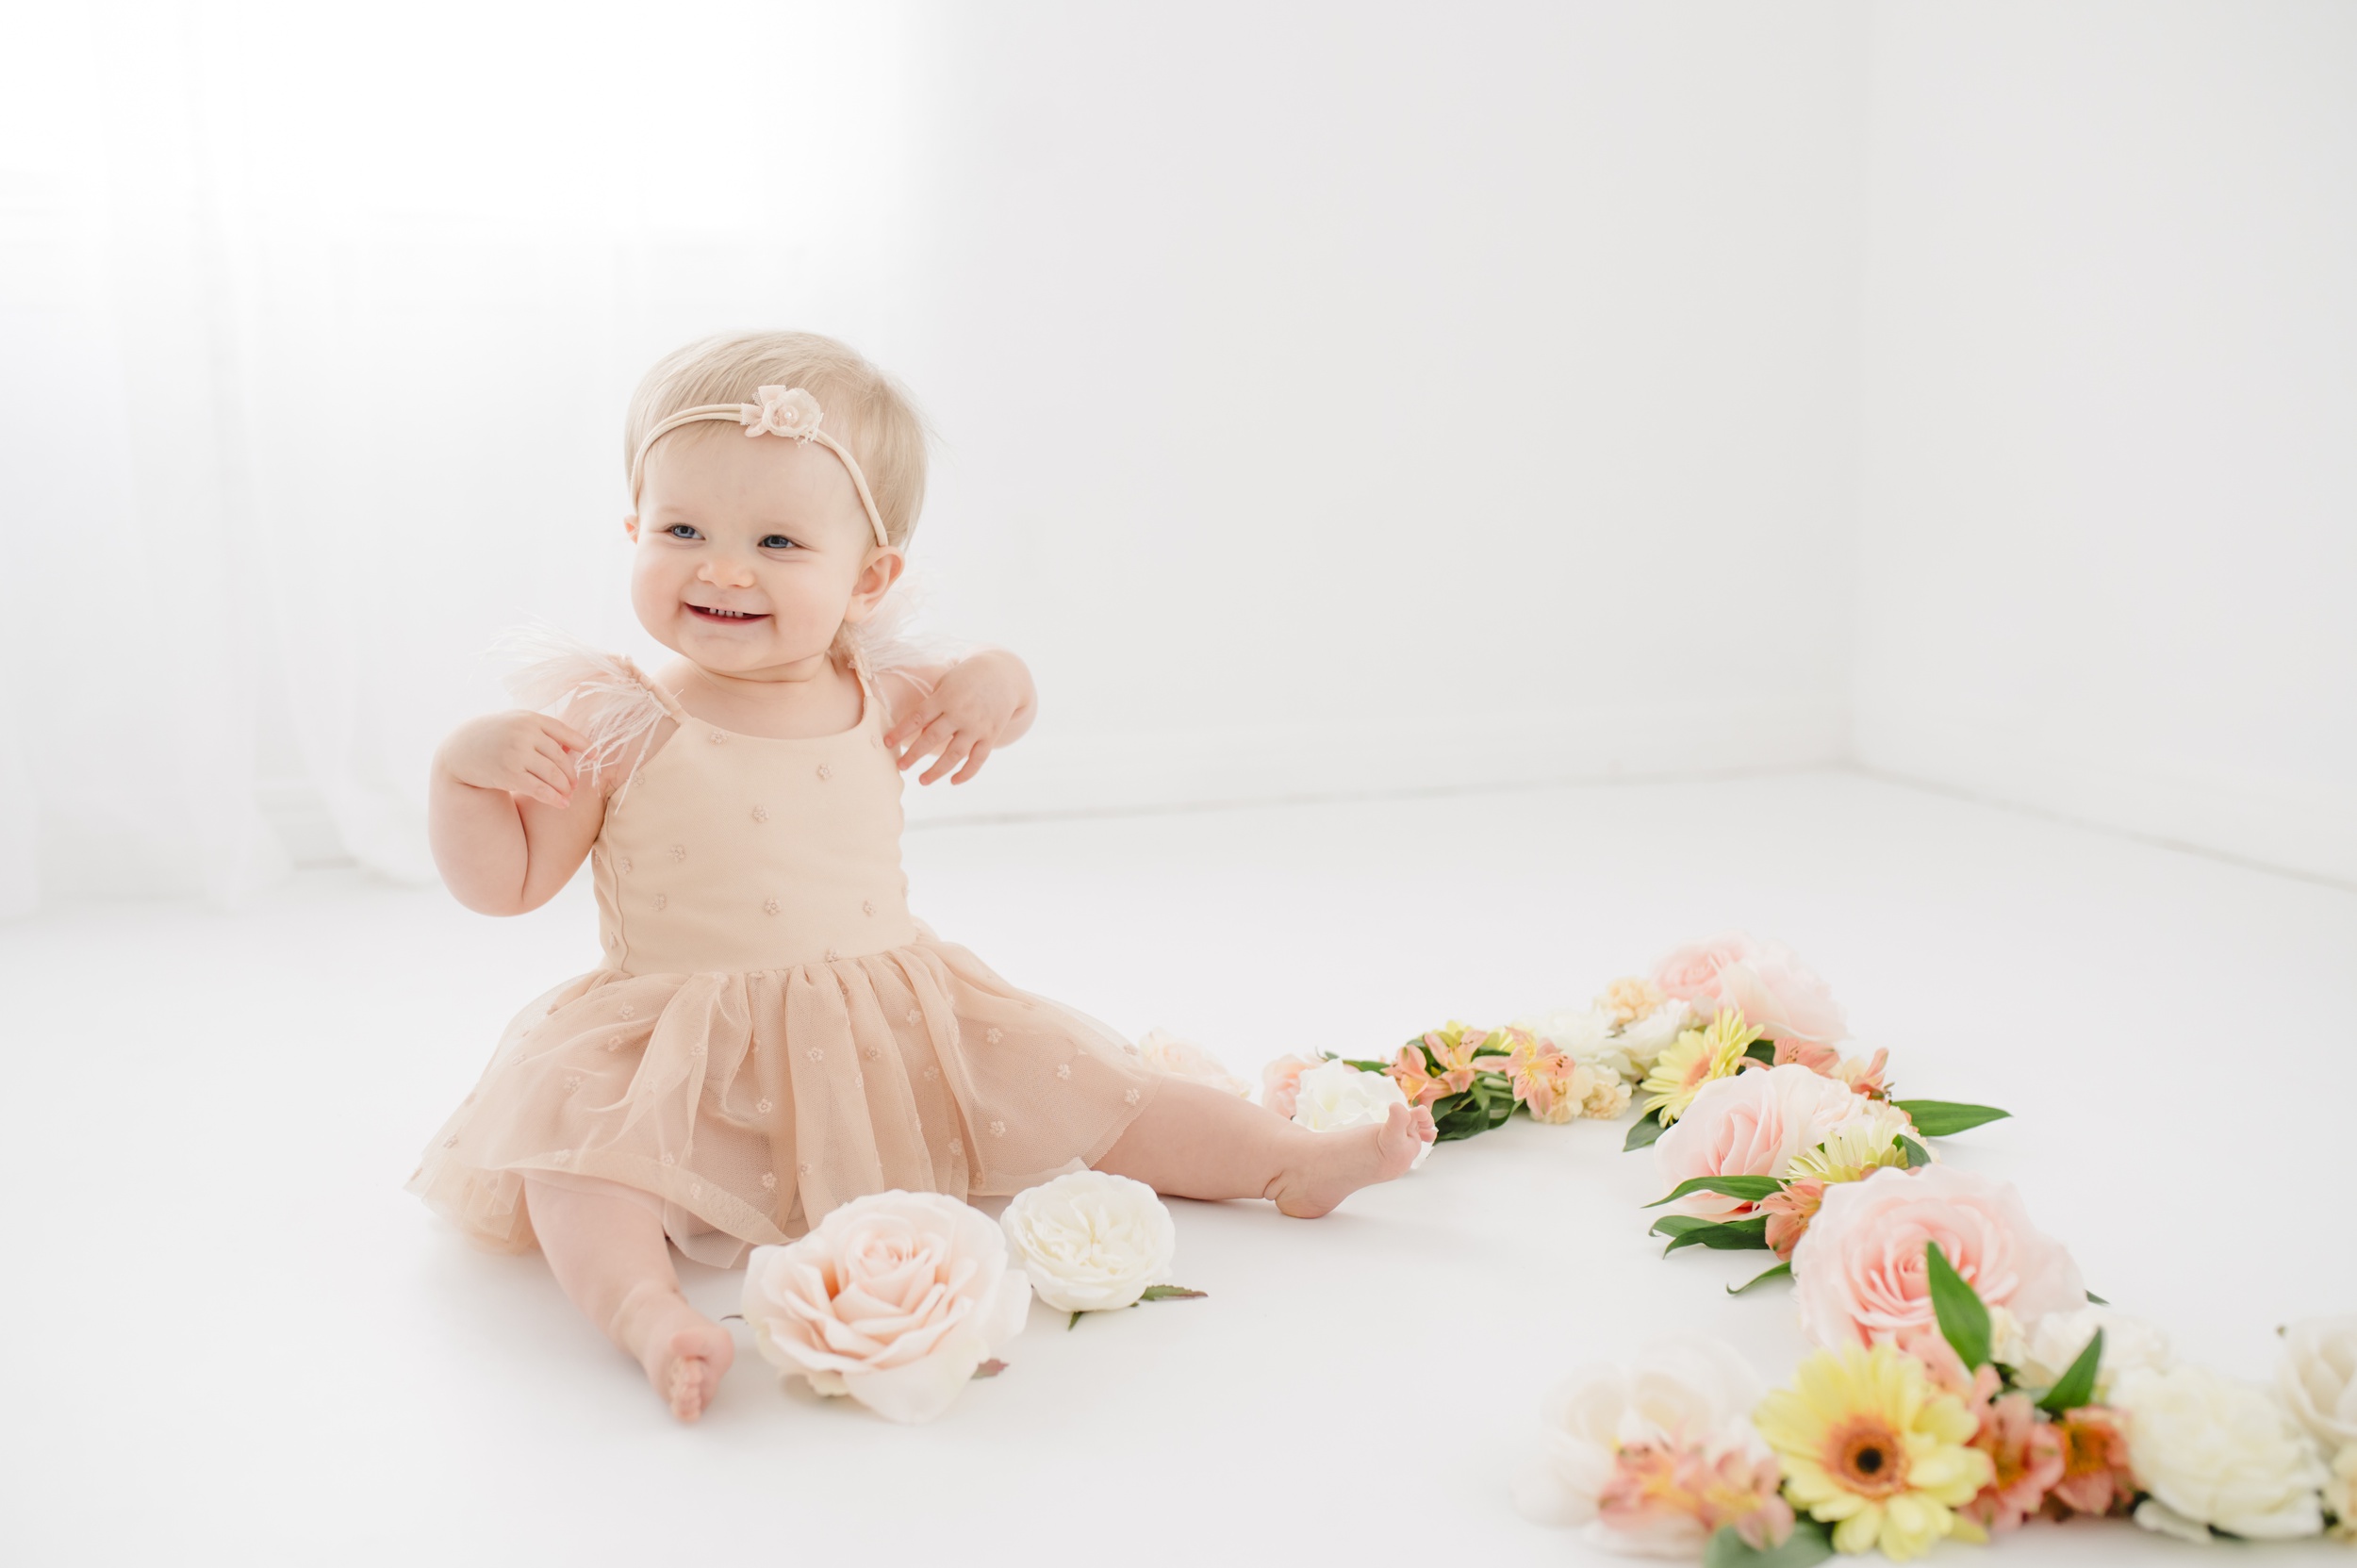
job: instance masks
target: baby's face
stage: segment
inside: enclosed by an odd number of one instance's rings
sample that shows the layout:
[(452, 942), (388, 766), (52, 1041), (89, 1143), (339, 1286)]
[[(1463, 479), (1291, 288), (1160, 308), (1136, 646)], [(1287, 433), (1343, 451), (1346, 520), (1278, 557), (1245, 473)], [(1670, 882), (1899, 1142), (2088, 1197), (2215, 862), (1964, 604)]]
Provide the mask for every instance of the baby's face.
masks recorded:
[(699, 666), (722, 674), (799, 678), (828, 648), (865, 587), (875, 541), (847, 469), (832, 453), (814, 443), (767, 435), (748, 438), (735, 425), (691, 425), (664, 437), (647, 457), (637, 515), (625, 522), (636, 548), (632, 581), (633, 609), (652, 637)]

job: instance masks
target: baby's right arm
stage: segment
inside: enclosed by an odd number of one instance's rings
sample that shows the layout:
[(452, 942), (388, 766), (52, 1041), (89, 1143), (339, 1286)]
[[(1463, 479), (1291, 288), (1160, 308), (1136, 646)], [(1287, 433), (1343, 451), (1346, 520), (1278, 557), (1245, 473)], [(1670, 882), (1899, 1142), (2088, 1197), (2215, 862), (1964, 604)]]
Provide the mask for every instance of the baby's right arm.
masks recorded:
[(430, 785), (429, 832), (434, 858), (446, 884), (462, 904), (480, 913), (514, 916), (539, 907), (564, 886), (585, 857), (602, 825), (605, 792), (595, 784), (582, 786), (573, 759), (589, 744), (577, 731), (544, 714), (518, 711), (486, 716), (455, 730), (436, 754)]

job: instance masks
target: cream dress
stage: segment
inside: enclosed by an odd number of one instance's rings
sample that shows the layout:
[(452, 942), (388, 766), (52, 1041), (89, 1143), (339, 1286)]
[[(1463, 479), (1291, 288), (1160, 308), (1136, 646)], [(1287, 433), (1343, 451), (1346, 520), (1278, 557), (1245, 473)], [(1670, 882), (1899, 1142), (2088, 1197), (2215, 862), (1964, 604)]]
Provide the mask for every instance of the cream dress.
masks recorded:
[(691, 717), (627, 660), (582, 651), (536, 668), (539, 689), (568, 691), (567, 718), (592, 735), (645, 734), (651, 750), (613, 793), (590, 857), (605, 961), (535, 1000), (508, 1028), (477, 1086), (436, 1136), (407, 1187), (485, 1246), (519, 1252), (536, 1245), (521, 1195), (524, 1177), (624, 1192), (661, 1213), (669, 1237), (692, 1259), (728, 1267), (751, 1245), (786, 1242), (846, 1199), (890, 1189), (1003, 1196), (1094, 1163), (1119, 1138), (1161, 1080), (1119, 1035), (1080, 1014), (1012, 987), (962, 947), (941, 941), (910, 913), (899, 855), (901, 775), (884, 740), (882, 707), (865, 678), (859, 724), (831, 737), (778, 739), (735, 734)]

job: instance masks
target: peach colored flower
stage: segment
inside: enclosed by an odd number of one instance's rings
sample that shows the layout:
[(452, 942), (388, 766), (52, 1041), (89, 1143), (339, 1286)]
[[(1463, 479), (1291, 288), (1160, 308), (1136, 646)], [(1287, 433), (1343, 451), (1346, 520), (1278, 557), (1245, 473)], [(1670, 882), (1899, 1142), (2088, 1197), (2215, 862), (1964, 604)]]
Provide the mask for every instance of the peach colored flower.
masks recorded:
[(1963, 1510), (1993, 1532), (2009, 1532), (2040, 1509), (2050, 1490), (2064, 1477), (2066, 1457), (2063, 1438), (2052, 1426), (2040, 1421), (2027, 1395), (2017, 1393), (2003, 1395), (1979, 1408), (1980, 1426), (1972, 1444), (1990, 1456), (1994, 1469), (1993, 1477)]
[[(1843, 1085), (1795, 1065), (1742, 1073), (1704, 1082), (1682, 1115), (1655, 1145), (1665, 1192), (1697, 1177), (1742, 1175), (1784, 1178), (1795, 1155), (1815, 1147), (1848, 1120), (1863, 1114), (1867, 1107)], [(1727, 1218), (1751, 1213), (1752, 1203), (1705, 1191), (1678, 1200), (1683, 1212), (1709, 1218)]]
[[(1598, 1495), (1598, 1524), (1625, 1540), (1619, 1543), (1645, 1555), (1686, 1555), (1686, 1548), (1705, 1543), (1722, 1526), (1733, 1526), (1747, 1543), (1759, 1550), (1780, 1545), (1790, 1534), (1795, 1519), (1781, 1495), (1781, 1470), (1775, 1459), (1740, 1445), (1678, 1447), (1657, 1442), (1627, 1444), (1615, 1453), (1611, 1474)], [(1591, 1532), (1590, 1539), (1603, 1543), (1610, 1539)]]
[(1846, 1020), (1823, 981), (1780, 943), (1757, 941), (1739, 932), (1679, 949), (1659, 962), (1652, 980), (1665, 996), (1686, 999), (1699, 1011), (1730, 1010), (1739, 1012), (1768, 1039), (1797, 1046), (1827, 1047), (1847, 1036)]
[(1303, 1073), (1320, 1065), (1320, 1059), (1307, 1059), (1294, 1055), (1287, 1055), (1265, 1065), (1262, 1076), (1262, 1104), (1282, 1116), (1291, 1117), (1297, 1104), (1299, 1081)]
[(1644, 978), (1630, 977), (1613, 981), (1599, 999), (1601, 1006), (1611, 1014), (1616, 1024), (1624, 1027), (1653, 1013), (1668, 999), (1660, 990)]
[(930, 1421), (945, 1411), (980, 1364), (1023, 1328), (1031, 1292), (1023, 1270), (1010, 1267), (1007, 1243), (997, 1223), (943, 1194), (892, 1191), (863, 1197), (833, 1209), (810, 1233), (785, 1246), (755, 1247), (748, 1263), (742, 1309), (761, 1354), (788, 1374), (803, 1376), (822, 1395), (848, 1395), (890, 1419), (906, 1423)]
[(1936, 1164), (1910, 1171), (1888, 1167), (1825, 1190), (1818, 1213), (1792, 1256), (1801, 1325), (1815, 1342), (1824, 1346), (1887, 1342), (1936, 1323), (1927, 1282), (1926, 1244), (1937, 1241), (1949, 1262), (1991, 1308), (2005, 1307), (2021, 1322), (2085, 1305), (2085, 1282), (2066, 1248), (2033, 1227), (2019, 1193), (2011, 1184), (1950, 1165)]
[(1829, 1046), (1813, 1044), (1796, 1039), (1774, 1039), (1774, 1065), (1799, 1065), (1819, 1075), (1830, 1078), (1838, 1078), (1840, 1055)]
[(1886, 1075), (1887, 1048), (1878, 1048), (1871, 1058), (1852, 1057), (1842, 1059), (1833, 1073), (1858, 1094), (1873, 1099), (1888, 1099), (1890, 1093)]
[(2058, 1416), (2052, 1425), (2062, 1448), (2063, 1471), (2048, 1491), (2046, 1512), (2058, 1519), (2074, 1512), (2094, 1515), (2123, 1512), (2137, 1490), (2130, 1463), (2126, 1435), (2118, 1414), (2104, 1406), (2082, 1406)]
[[(1525, 1046), (1536, 1048), (1538, 1044), (1525, 1030), (1482, 1031), (1454, 1020), (1444, 1030), (1428, 1032), (1418, 1041), (1402, 1048), (1388, 1071), (1412, 1104), (1427, 1106), (1470, 1088), (1478, 1071), (1502, 1071), (1508, 1052)], [(1476, 1061), (1485, 1053), (1493, 1053), (1489, 1061)]]
[(1789, 1262), (1795, 1248), (1820, 1209), (1826, 1183), (1820, 1180), (1805, 1178), (1792, 1180), (1783, 1190), (1760, 1201), (1756, 1208), (1767, 1214), (1766, 1240), (1778, 1260)]

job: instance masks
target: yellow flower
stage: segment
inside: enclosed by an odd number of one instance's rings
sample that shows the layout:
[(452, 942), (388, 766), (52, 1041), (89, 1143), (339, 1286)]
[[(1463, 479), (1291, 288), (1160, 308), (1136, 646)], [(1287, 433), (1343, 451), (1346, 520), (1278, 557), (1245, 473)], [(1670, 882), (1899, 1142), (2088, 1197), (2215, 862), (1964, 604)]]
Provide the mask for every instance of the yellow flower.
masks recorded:
[(1950, 1533), (1976, 1536), (1953, 1510), (1970, 1501), (1993, 1477), (1989, 1455), (1970, 1445), (1979, 1423), (1962, 1401), (1931, 1382), (1920, 1362), (1885, 1345), (1818, 1352), (1800, 1364), (1794, 1387), (1770, 1393), (1754, 1413), (1755, 1428), (1782, 1460), (1788, 1498), (1820, 1521), (1834, 1524), (1833, 1543), (1838, 1552), (1855, 1554), (1877, 1546), (1894, 1561), (1919, 1556)]
[(1746, 1026), (1740, 1012), (1721, 1011), (1706, 1029), (1685, 1031), (1659, 1057), (1640, 1089), (1650, 1097), (1641, 1107), (1642, 1115), (1667, 1109), (1666, 1120), (1673, 1121), (1683, 1114), (1704, 1083), (1734, 1075), (1744, 1065), (1746, 1048), (1760, 1037), (1760, 1031)]
[(1838, 1127), (1817, 1147), (1793, 1157), (1788, 1173), (1793, 1179), (1813, 1179), (1829, 1184), (1861, 1180), (1876, 1168), (1905, 1167), (1908, 1158), (1897, 1139), (1902, 1135), (1914, 1135), (1913, 1124), (1904, 1113), (1883, 1104), (1869, 1114)]

